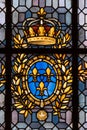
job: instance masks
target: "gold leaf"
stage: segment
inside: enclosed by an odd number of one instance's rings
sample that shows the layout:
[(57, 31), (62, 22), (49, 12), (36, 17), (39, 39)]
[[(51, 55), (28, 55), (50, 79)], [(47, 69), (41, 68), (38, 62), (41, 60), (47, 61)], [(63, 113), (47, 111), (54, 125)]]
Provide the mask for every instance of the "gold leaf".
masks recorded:
[(67, 79), (67, 77), (65, 75), (64, 78), (65, 82)]
[(61, 109), (63, 109), (67, 108), (67, 106), (61, 106)]
[(5, 67), (2, 72), (2, 75), (6, 74), (5, 73)]
[(23, 60), (23, 62), (24, 64), (27, 60), (27, 58)]
[(16, 82), (14, 78), (13, 81), (14, 85)]
[(66, 69), (64, 65), (62, 65), (62, 69), (64, 73)]
[(84, 63), (85, 68), (87, 68), (87, 62)]
[(60, 99), (61, 103), (63, 101), (66, 96), (67, 95), (63, 94)]
[(71, 75), (68, 75), (67, 78), (68, 81), (71, 77)]
[(72, 92), (72, 90), (71, 90), (66, 94), (71, 94)]
[(56, 102), (56, 106), (58, 107), (59, 106), (59, 102), (57, 100)]
[(84, 81), (84, 80), (82, 76), (80, 76), (79, 78), (83, 83)]
[(64, 90), (64, 93), (66, 93), (72, 88), (70, 86), (68, 87)]
[(19, 93), (15, 91), (15, 93), (14, 91), (15, 95), (17, 95), (18, 97)]
[(16, 44), (19, 44), (19, 41), (14, 37), (13, 39)]
[(27, 99), (25, 102), (25, 105), (29, 104), (28, 103)]
[(19, 58), (18, 57), (17, 60), (20, 64), (21, 62)]
[(1, 83), (3, 84), (7, 81), (4, 80), (2, 80)]
[(68, 100), (64, 100), (63, 103), (68, 103), (69, 101)]
[(69, 69), (68, 69), (65, 74), (68, 75), (70, 71)]
[(54, 115), (58, 115), (58, 112), (54, 112)]
[(27, 117), (28, 115), (28, 111), (25, 111), (25, 112), (24, 116)]
[(13, 70), (17, 72), (17, 65), (14, 65), (13, 69), (15, 69)]
[(2, 85), (4, 84), (0, 83), (0, 87), (4, 86)]
[(70, 40), (70, 35), (68, 33), (65, 35), (66, 41), (68, 41)]
[(65, 82), (63, 86), (63, 88), (66, 88), (67, 84), (67, 82)]
[(16, 82), (16, 85), (19, 85), (20, 81), (20, 80), (19, 78)]
[(20, 73), (22, 68), (21, 64), (18, 68), (18, 73)]
[(81, 70), (82, 69), (82, 65), (81, 64), (78, 68), (78, 70)]
[(18, 91), (21, 96), (21, 89), (19, 85), (18, 87)]
[(72, 79), (67, 81), (68, 83), (72, 83)]
[(23, 114), (25, 113), (25, 110), (22, 110), (18, 113)]
[(24, 58), (25, 54), (21, 54), (20, 56), (20, 60), (22, 60)]
[(69, 61), (67, 59), (64, 64), (65, 64), (66, 67), (69, 63)]
[(19, 109), (23, 108), (23, 105), (18, 105), (20, 106), (16, 106), (18, 109), (21, 108)]
[(28, 106), (29, 109), (32, 105), (32, 102), (30, 102)]
[(20, 42), (21, 38), (20, 34), (17, 34), (16, 37)]
[(65, 37), (64, 35), (63, 42), (64, 44), (66, 41)]

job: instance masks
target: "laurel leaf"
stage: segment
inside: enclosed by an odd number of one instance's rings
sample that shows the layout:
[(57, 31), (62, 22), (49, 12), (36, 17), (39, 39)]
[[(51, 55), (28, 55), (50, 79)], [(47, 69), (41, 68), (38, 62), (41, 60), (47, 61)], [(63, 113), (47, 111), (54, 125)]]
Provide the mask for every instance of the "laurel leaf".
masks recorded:
[(20, 105), (15, 107), (19, 109), (20, 107), (20, 109), (23, 108), (23, 105)]
[(69, 69), (68, 69), (65, 74), (66, 75), (68, 75), (70, 71)]
[(4, 86), (2, 85), (4, 84), (0, 83), (0, 87)]
[(64, 44), (66, 41), (66, 39), (64, 35), (63, 42)]
[(87, 62), (84, 63), (85, 68), (87, 68)]
[(67, 108), (67, 106), (61, 106), (61, 109), (63, 109)]
[(71, 79), (66, 82), (71, 83), (72, 83), (72, 79)]
[(66, 94), (71, 94), (72, 92), (72, 88), (71, 90)]
[(25, 113), (25, 110), (22, 110), (18, 113), (23, 114)]
[(70, 35), (68, 33), (65, 35), (66, 41), (67, 43), (70, 39)]
[(78, 70), (81, 70), (82, 69), (82, 65), (81, 64), (78, 68)]
[(20, 56), (20, 60), (22, 60), (24, 58), (25, 54), (21, 54)]
[(25, 103), (26, 106), (28, 104), (28, 100), (26, 100)]
[(19, 93), (15, 91), (15, 93), (14, 91), (15, 95), (17, 95), (18, 97)]
[(25, 112), (24, 116), (27, 117), (28, 115), (28, 111), (25, 111)]
[(16, 85), (19, 85), (20, 81), (20, 80), (19, 78), (16, 82)]
[(4, 84), (6, 81), (5, 80), (1, 80), (0, 83)]
[(59, 102), (57, 100), (56, 102), (56, 106), (58, 107), (59, 106)]
[(67, 59), (64, 64), (65, 64), (66, 67), (69, 63), (69, 61)]
[(68, 87), (64, 90), (64, 93), (66, 93), (72, 88), (70, 86)]
[(67, 77), (65, 75), (64, 78), (65, 82), (67, 79)]
[(18, 87), (18, 91), (21, 96), (21, 89), (19, 85)]
[(18, 38), (17, 40), (15, 37), (13, 39), (16, 44), (19, 44)]
[(63, 101), (66, 96), (67, 95), (63, 94), (60, 99), (61, 103)]
[(17, 60), (20, 64), (21, 62), (19, 58), (18, 57)]
[(16, 73), (17, 71), (17, 65), (13, 65), (15, 66), (13, 68)]
[(62, 69), (64, 73), (66, 69), (64, 65), (62, 65)]
[(2, 75), (6, 74), (5, 73), (5, 67), (2, 71)]
[(68, 103), (69, 101), (68, 100), (64, 100), (63, 103)]
[(23, 62), (24, 64), (27, 60), (27, 58), (23, 60)]
[(71, 75), (68, 75), (67, 78), (68, 81), (71, 77)]
[(20, 73), (22, 68), (21, 64), (18, 68), (18, 73)]
[(67, 82), (65, 82), (63, 86), (63, 88), (66, 88), (67, 84)]
[(79, 78), (83, 83), (84, 81), (84, 80), (82, 76), (80, 76)]

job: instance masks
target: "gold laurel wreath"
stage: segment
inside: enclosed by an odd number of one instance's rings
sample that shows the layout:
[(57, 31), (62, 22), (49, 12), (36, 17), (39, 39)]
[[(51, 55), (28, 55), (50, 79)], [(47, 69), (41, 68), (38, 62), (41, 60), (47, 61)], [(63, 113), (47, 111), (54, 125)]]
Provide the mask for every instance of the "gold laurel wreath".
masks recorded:
[(68, 64), (69, 66), (69, 61), (64, 59), (66, 58), (66, 57), (65, 53), (64, 55), (60, 54), (61, 55), (56, 55), (58, 59), (58, 63), (60, 64), (58, 64), (60, 68), (63, 73), (61, 81), (60, 85), (61, 83), (61, 85), (58, 96), (55, 102), (55, 105), (53, 105), (54, 115), (58, 115), (60, 118), (60, 111), (68, 108), (68, 104), (70, 100), (72, 91), (72, 84), (73, 80), (72, 78), (72, 74), (71, 70), (72, 72), (72, 67), (67, 68)]
[[(11, 86), (12, 96), (14, 100), (13, 104), (15, 108), (17, 108), (18, 109), (20, 114), (23, 114), (26, 118), (30, 112), (31, 115), (32, 111), (32, 110), (35, 106), (34, 102), (31, 102), (28, 97), (29, 96), (26, 87), (23, 87), (24, 83), (22, 82), (25, 81), (24, 79), (20, 77), (21, 74), (21, 77), (28, 61), (27, 56), (24, 54), (18, 54), (18, 55), (15, 62), (14, 61), (13, 70), (15, 73), (15, 75), (13, 75), (12, 82)], [(55, 105), (53, 105), (54, 115), (56, 115), (60, 116), (60, 111), (68, 108), (68, 104), (71, 98), (72, 88), (72, 86), (71, 88), (73, 80), (72, 75), (72, 67), (68, 67), (69, 63), (69, 61), (65, 59), (66, 57), (66, 55), (60, 54), (55, 54), (57, 60), (58, 70), (59, 68), (58, 72), (60, 73), (60, 71), (64, 73), (63, 74), (62, 76), (59, 76), (59, 83), (57, 93), (57, 97), (55, 101)], [(82, 67), (81, 63), (78, 68), (78, 76), (80, 80), (80, 81), (85, 82), (85, 81), (87, 77), (87, 64), (85, 61)], [(0, 87), (2, 87), (5, 83), (6, 81), (4, 77), (5, 75), (5, 67), (3, 64), (1, 67), (2, 73), (0, 79)], [(19, 85), (22, 84), (22, 87)]]
[(6, 72), (4, 65), (2, 63), (1, 67), (1, 71), (0, 78), (0, 87), (1, 87), (5, 84), (6, 80), (5, 79), (5, 70)]
[[(22, 87), (20, 87), (21, 78), (18, 76), (23, 74), (23, 69), (25, 68), (25, 64), (26, 64), (28, 60), (25, 54), (21, 54), (19, 55), (18, 55), (17, 59), (14, 64), (13, 68), (17, 75), (14, 76), (13, 81), (13, 85), (11, 87), (12, 93), (14, 100), (14, 106), (18, 109), (20, 114), (24, 114), (25, 117), (27, 117), (30, 112), (31, 115), (32, 111), (32, 110), (35, 106), (35, 104), (28, 100), (27, 94), (28, 94), (27, 90)], [(64, 76), (59, 76), (59, 80), (60, 80), (57, 92), (58, 97), (57, 98), (55, 101), (55, 106), (53, 106), (54, 112), (54, 114), (58, 114), (59, 116), (59, 111), (60, 109), (64, 109), (66, 108), (68, 103), (70, 99), (69, 95), (72, 93), (71, 82), (72, 84), (72, 77), (71, 73), (72, 67), (71, 67), (67, 69), (66, 69), (69, 63), (69, 61), (67, 60), (65, 60), (66, 55), (65, 55), (59, 54), (61, 55), (56, 55), (57, 59), (58, 59), (57, 61), (59, 70), (61, 70), (64, 74)], [(62, 84), (62, 80), (64, 80), (64, 84)]]

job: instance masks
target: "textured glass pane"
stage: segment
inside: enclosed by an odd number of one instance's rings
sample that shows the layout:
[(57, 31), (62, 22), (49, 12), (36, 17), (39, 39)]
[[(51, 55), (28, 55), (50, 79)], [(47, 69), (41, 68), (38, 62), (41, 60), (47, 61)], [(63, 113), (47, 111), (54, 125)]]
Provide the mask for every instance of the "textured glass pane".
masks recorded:
[(6, 11), (5, 4), (5, 0), (0, 0), (0, 48), (4, 47), (5, 45), (5, 15)]
[[(72, 44), (71, 31), (72, 28), (71, 23), (71, 17), (72, 11), (71, 0), (34, 0), (29, 0), (21, 1), (23, 0), (18, 1), (12, 0), (12, 22), (13, 28), (12, 32), (13, 36), (13, 47), (19, 48), (23, 47), (24, 48), (55, 48), (56, 45), (56, 48), (63, 48), (68, 47), (70, 48)], [(45, 15), (42, 23), (40, 20), (40, 16), (37, 15), (38, 11), (43, 7), (46, 12), (46, 17)], [(42, 29), (43, 34), (40, 35), (40, 31), (42, 30), (39, 30), (40, 24), (43, 24), (43, 31)], [(17, 35), (15, 34), (20, 34), (21, 37), (15, 41), (14, 38)], [(33, 35), (31, 35), (31, 30), (28, 28), (32, 26), (33, 30), (34, 30)], [(42, 43), (36, 43), (39, 42), (35, 40), (36, 38), (34, 37), (38, 37), (39, 41), (42, 41)], [(30, 38), (33, 37), (33, 40), (31, 44), (30, 39), (29, 40), (26, 38)], [(52, 31), (51, 27), (53, 27), (54, 25), (54, 31)], [(35, 19), (39, 19), (39, 21), (35, 21)], [(50, 40), (46, 39), (48, 37), (48, 35)], [(50, 43), (54, 41), (55, 41), (53, 45), (53, 43)], [(29, 18), (34, 18), (30, 20)], [(57, 19), (57, 21), (54, 20), (55, 19)], [(44, 40), (45, 42), (44, 44), (43, 42)], [(51, 18), (54, 18), (53, 20)], [(25, 23), (27, 24), (22, 24)], [(42, 35), (42, 40), (41, 38)], [(22, 41), (20, 40), (23, 39)], [(67, 33), (68, 35), (66, 35)], [(67, 36), (69, 35), (69, 37)], [(18, 38), (17, 36), (16, 38)], [(27, 44), (26, 42), (27, 40)], [(51, 35), (50, 34), (51, 32)], [(51, 37), (51, 40), (50, 38)], [(55, 39), (52, 39), (53, 38)]]
[(80, 1), (80, 0), (79, 1), (78, 14), (78, 20), (79, 26), (78, 24), (79, 36), (79, 44), (78, 44), (80, 48), (87, 48), (87, 0)]
[(3, 54), (0, 54), (0, 130), (4, 130), (5, 128), (5, 58)]
[(51, 55), (49, 54), (45, 55), (41, 55), (35, 54), (34, 55), (30, 54), (29, 55), (23, 54), (14, 54), (12, 57), (12, 83), (11, 87), (12, 93), (12, 102), (13, 106), (12, 107), (12, 129), (18, 129), (18, 130), (22, 129), (29, 130), (27, 129), (33, 130), (40, 129), (38, 130), (50, 129), (54, 130), (57, 129), (61, 130), (62, 129), (72, 129), (72, 60), (71, 55), (61, 54), (55, 54)]
[(79, 55), (79, 59), (78, 57), (79, 63), (78, 71), (79, 79), (79, 88), (78, 92), (79, 96), (79, 127), (80, 125), (79, 129), (81, 130), (85, 130), (87, 127), (87, 122), (86, 124), (87, 120), (87, 55)]

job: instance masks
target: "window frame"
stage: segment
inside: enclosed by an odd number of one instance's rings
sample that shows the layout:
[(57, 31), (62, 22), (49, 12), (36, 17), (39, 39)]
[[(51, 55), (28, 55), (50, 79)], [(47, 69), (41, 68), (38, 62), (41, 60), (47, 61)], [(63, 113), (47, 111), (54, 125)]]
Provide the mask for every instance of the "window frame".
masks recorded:
[(79, 104), (78, 89), (78, 55), (81, 54), (87, 54), (87, 50), (85, 47), (84, 49), (78, 48), (78, 0), (72, 0), (72, 48), (56, 49), (50, 49), (50, 50), (46, 48), (46, 49), (41, 48), (41, 49), (30, 48), (24, 49), (16, 49), (11, 47), (12, 35), (12, 24), (11, 26), (12, 21), (11, 6), (11, 4), (12, 0), (8, 0), (10, 1), (6, 1), (6, 35), (6, 47), (4, 48), (0, 48), (0, 53), (2, 53), (6, 55), (6, 87), (5, 104), (5, 129), (7, 130), (11, 130), (11, 65), (11, 58), (12, 54), (23, 53), (29, 54), (28, 53), (28, 52), (33, 53), (37, 53), (41, 54), (42, 52), (47, 53), (54, 54), (52, 53), (72, 54), (72, 68), (73, 82), (72, 86), (73, 90), (72, 103), (73, 108), (72, 115), (73, 130), (78, 130), (79, 116), (78, 108)]

